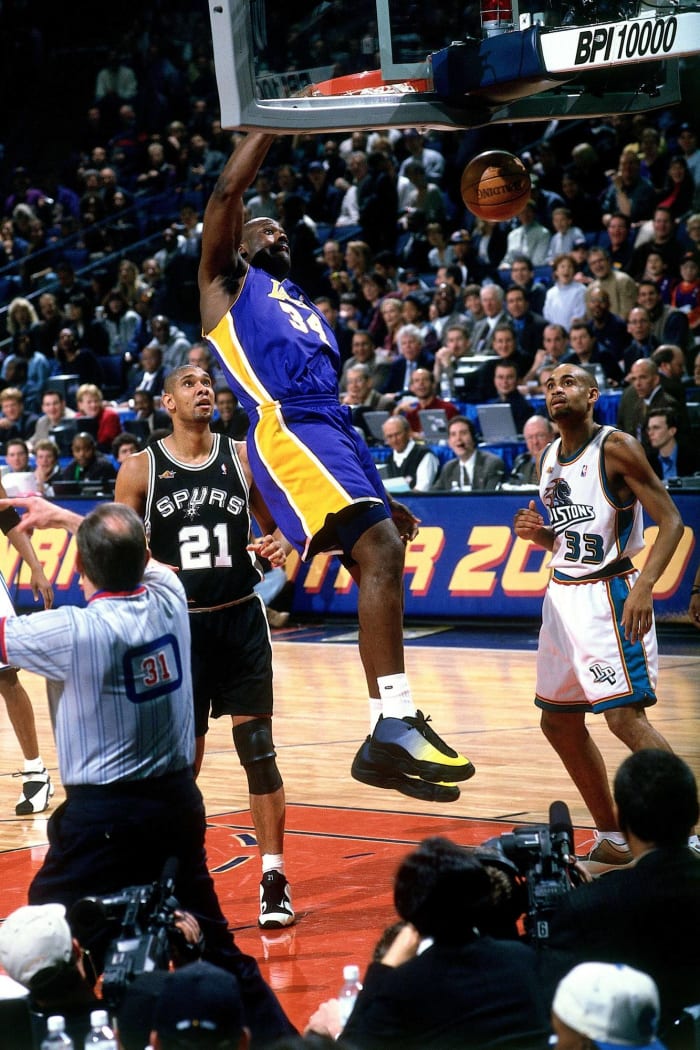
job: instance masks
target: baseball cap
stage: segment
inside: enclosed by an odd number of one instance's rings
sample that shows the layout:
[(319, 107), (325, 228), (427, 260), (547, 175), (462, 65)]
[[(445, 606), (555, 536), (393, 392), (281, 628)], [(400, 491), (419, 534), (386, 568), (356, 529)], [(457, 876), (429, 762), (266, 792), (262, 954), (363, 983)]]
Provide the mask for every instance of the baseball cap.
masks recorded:
[(680, 265), (686, 262), (690, 261), (694, 262), (698, 265), (700, 265), (700, 257), (698, 253), (694, 251), (690, 250), (684, 253), (680, 261)]
[(176, 1035), (181, 1039), (187, 1032), (216, 1034), (220, 1039), (238, 1037), (245, 1023), (243, 1007), (238, 983), (234, 975), (207, 962), (197, 961), (168, 974), (154, 1012), (154, 1027), (161, 1036)]
[(572, 246), (574, 250), (584, 248), (588, 248), (588, 243), (585, 238), (576, 238), (574, 241)]
[(663, 1045), (656, 1037), (659, 1014), (659, 994), (655, 983), (649, 975), (625, 965), (590, 962), (577, 965), (560, 981), (554, 996), (552, 1010), (565, 1025), (594, 1041), (599, 1050), (619, 1050), (623, 1048), (649, 1048), (653, 1050), (663, 1050)]
[(70, 962), (73, 952), (72, 934), (65, 916), (65, 907), (61, 904), (45, 904), (21, 907), (10, 914), (0, 929), (0, 962), (10, 977), (27, 987), (35, 976), (45, 970), (62, 966)]
[(308, 166), (307, 172), (312, 172), (321, 171), (325, 170), (323, 164), (318, 161), (312, 161)]
[(459, 243), (468, 243), (472, 240), (468, 232), (464, 230), (457, 230), (452, 233), (450, 237), (450, 243), (454, 244)]
[(397, 277), (400, 282), (405, 283), (413, 283), (418, 284), (421, 282), (417, 271), (410, 269), (399, 269), (397, 272)]

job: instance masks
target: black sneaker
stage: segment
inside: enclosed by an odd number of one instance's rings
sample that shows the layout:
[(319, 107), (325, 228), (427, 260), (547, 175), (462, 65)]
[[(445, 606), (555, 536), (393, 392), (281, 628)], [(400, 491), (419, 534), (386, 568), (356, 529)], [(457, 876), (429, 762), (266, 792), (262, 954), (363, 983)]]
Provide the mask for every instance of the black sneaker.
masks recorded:
[(15, 808), (17, 816), (31, 816), (43, 812), (48, 808), (50, 799), (54, 794), (54, 789), (48, 771), (44, 768), (35, 772), (21, 771), (13, 774), (14, 777), (22, 776), (23, 780), (21, 793)]
[(291, 926), (295, 921), (295, 914), (292, 907), (290, 887), (285, 875), (275, 869), (263, 874), (260, 886), (260, 911), (258, 922), (260, 927), (268, 929), (276, 929)]
[(412, 777), (398, 771), (394, 763), (382, 760), (376, 761), (370, 752), (371, 737), (368, 736), (356, 754), (351, 769), (351, 775), (358, 781), (373, 787), (396, 790), (408, 796), (426, 801), (444, 803), (456, 801), (460, 795), (459, 787), (455, 784), (445, 783), (428, 783), (417, 777)]
[(430, 719), (417, 710), (416, 715), (400, 718), (380, 716), (370, 740), (369, 750), (372, 761), (393, 765), (395, 769), (409, 776), (414, 776), (433, 783), (466, 781), (474, 775), (476, 769), (469, 760), (448, 746), (428, 724)]

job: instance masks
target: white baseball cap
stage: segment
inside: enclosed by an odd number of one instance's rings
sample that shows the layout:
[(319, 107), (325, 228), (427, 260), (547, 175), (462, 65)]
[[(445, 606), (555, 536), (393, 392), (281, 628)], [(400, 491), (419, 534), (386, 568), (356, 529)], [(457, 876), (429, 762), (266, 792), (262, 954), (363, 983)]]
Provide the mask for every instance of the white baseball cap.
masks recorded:
[(656, 1037), (660, 1007), (658, 990), (652, 978), (647, 974), (622, 964), (588, 962), (576, 966), (561, 980), (555, 993), (552, 1010), (562, 1022), (575, 1031), (588, 1037), (602, 1050), (618, 1050), (622, 1048), (648, 1048), (663, 1050), (663, 1045)]
[(9, 976), (27, 988), (32, 978), (42, 971), (68, 963), (73, 953), (72, 935), (65, 917), (65, 907), (61, 904), (47, 904), (34, 906), (23, 906), (11, 913), (0, 928), (0, 962)]

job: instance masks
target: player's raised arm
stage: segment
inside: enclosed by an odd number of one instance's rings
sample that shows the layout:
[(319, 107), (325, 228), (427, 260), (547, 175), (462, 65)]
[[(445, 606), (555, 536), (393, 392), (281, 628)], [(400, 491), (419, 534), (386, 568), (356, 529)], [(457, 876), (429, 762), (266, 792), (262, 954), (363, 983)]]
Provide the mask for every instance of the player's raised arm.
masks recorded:
[(204, 212), (199, 273), (200, 294), (204, 296), (212, 284), (224, 273), (230, 273), (235, 264), (243, 265), (238, 253), (243, 229), (243, 195), (252, 183), (275, 137), (271, 134), (262, 132), (250, 132), (239, 143), (228, 160), (214, 187)]

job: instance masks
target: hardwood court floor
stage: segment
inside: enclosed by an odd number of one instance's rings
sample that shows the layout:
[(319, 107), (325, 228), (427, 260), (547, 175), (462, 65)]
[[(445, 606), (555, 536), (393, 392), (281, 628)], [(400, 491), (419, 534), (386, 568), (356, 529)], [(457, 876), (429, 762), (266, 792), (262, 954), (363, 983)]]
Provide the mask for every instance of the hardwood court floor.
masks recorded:
[[(363, 968), (382, 929), (392, 921), (391, 878), (400, 858), (426, 835), (444, 834), (473, 846), (520, 823), (547, 822), (549, 803), (558, 798), (569, 804), (579, 847), (590, 835), (590, 818), (556, 758), (539, 732), (537, 711), (532, 704), (536, 631), (515, 634), (496, 626), (484, 638), (465, 634), (408, 632), (407, 663), (418, 706), (433, 717), (436, 730), (475, 762), (477, 772), (456, 803), (438, 806), (363, 786), (350, 778), (351, 761), (368, 728), (365, 689), (352, 631), (308, 628), (277, 632), (274, 638), (276, 701), (275, 739), (288, 802), (286, 861), (299, 922), (292, 930), (264, 934), (256, 927), (259, 866), (242, 771), (233, 750), (229, 721), (212, 722), (200, 783), (207, 804), (209, 859), (221, 900), (241, 948), (255, 956), (294, 1022), (302, 1027), (317, 1003), (337, 993), (344, 962), (358, 962)], [(47, 814), (29, 820), (13, 817), (18, 787), (10, 772), (19, 767), (18, 751), (4, 708), (0, 706), (0, 917), (26, 901), (26, 888), (44, 853)], [(661, 652), (660, 703), (650, 713), (651, 720), (700, 777), (700, 740), (697, 729), (700, 671), (700, 648), (693, 634), (681, 655)], [(35, 705), (43, 756), (56, 778), (56, 803), (62, 796), (41, 678), (22, 675)], [(613, 771), (627, 752), (608, 733), (602, 719), (591, 719), (591, 729)]]

